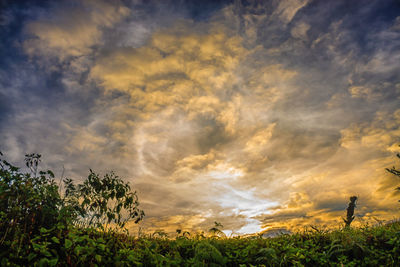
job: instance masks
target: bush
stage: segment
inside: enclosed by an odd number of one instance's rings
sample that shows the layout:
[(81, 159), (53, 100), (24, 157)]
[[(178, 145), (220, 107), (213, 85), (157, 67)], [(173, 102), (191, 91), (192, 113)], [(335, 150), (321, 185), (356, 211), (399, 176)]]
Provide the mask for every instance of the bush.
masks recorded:
[[(50, 171), (41, 171), (37, 174), (21, 173), (19, 168), (12, 165), (4, 160), (0, 160), (0, 206), (1, 210), (0, 231), (5, 234), (2, 238), (4, 239), (11, 238), (16, 235), (28, 236), (37, 234), (42, 227), (48, 228), (53, 226), (60, 219), (61, 203), (62, 201), (58, 192), (58, 187), (54, 180), (54, 174)], [(27, 165), (31, 168), (29, 161), (33, 155), (27, 155)]]
[[(125, 222), (132, 219), (137, 223), (143, 218), (144, 212), (138, 208), (139, 203), (136, 192), (131, 192), (131, 187), (112, 172), (101, 177), (91, 170), (88, 178), (81, 184), (75, 185), (71, 179), (64, 179), (64, 191), (60, 193), (60, 189), (55, 181), (53, 172), (49, 170), (45, 171), (38, 171), (41, 156), (37, 154), (28, 154), (25, 159), (29, 172), (25, 173), (19, 168), (0, 158), (0, 251), (1, 265), (12, 262), (18, 264), (25, 265), (35, 259), (45, 261), (45, 265), (57, 264), (59, 256), (65, 254), (64, 250), (59, 248), (59, 244), (63, 243), (67, 246), (69, 239), (65, 236), (72, 231), (76, 231), (80, 228), (100, 228), (104, 230), (114, 231), (125, 230)], [(0, 157), (4, 156), (0, 151)]]
[(78, 197), (74, 196), (77, 201), (73, 201), (80, 204), (80, 222), (82, 226), (87, 227), (94, 225), (103, 229), (111, 227), (116, 228), (124, 228), (126, 221), (134, 219), (136, 224), (144, 217), (144, 212), (138, 208), (139, 204), (136, 192), (131, 192), (131, 187), (112, 172), (104, 175), (102, 178), (91, 170), (87, 179), (82, 184), (78, 185), (78, 188), (76, 192)]

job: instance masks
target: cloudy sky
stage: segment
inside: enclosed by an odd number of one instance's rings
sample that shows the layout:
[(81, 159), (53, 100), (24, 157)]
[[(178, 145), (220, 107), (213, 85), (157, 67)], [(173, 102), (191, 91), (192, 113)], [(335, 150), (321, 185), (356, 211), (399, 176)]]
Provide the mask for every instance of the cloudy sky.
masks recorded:
[(59, 176), (65, 166), (65, 175), (78, 181), (87, 176), (89, 168), (102, 173), (112, 170), (131, 183), (136, 190), (146, 217), (140, 226), (149, 231), (157, 229), (173, 232), (178, 228), (194, 231), (210, 229), (215, 221), (222, 222), (227, 233), (251, 233), (276, 227), (295, 229), (308, 225), (339, 226), (350, 196), (358, 195), (357, 224), (397, 218), (400, 209), (394, 189), (400, 181), (384, 169), (400, 163), (395, 156), (400, 149), (400, 3), (391, 0), (339, 1), (287, 0), (257, 1), (132, 0), (20, 1), (4, 0), (0, 10), (0, 149), (11, 162), (22, 164), (24, 153), (42, 153), (44, 168), (51, 168)]

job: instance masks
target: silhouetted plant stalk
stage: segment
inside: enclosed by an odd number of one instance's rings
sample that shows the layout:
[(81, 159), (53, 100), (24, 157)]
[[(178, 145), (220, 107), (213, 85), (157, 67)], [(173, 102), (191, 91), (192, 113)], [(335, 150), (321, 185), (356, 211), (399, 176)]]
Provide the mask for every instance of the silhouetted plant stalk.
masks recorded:
[[(400, 177), (400, 170), (397, 169), (393, 166), (391, 169), (387, 168), (386, 169), (387, 171), (399, 177)], [(395, 189), (400, 191), (400, 187), (398, 187)], [(400, 158), (400, 154), (397, 154), (397, 157)], [(399, 201), (400, 203), (400, 200)]]
[(350, 227), (350, 225), (354, 219), (355, 218), (354, 214), (354, 210), (356, 206), (357, 196), (351, 196), (350, 199), (350, 201), (347, 208), (347, 214), (346, 219), (343, 219), (345, 223), (345, 227), (348, 228)]

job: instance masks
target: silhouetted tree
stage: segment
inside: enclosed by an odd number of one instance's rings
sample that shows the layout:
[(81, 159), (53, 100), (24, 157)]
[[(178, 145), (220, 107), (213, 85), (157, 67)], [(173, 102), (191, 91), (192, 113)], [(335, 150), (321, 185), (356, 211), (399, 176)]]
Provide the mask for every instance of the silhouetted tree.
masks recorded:
[(354, 219), (355, 218), (354, 214), (354, 210), (356, 206), (356, 204), (357, 196), (351, 196), (350, 199), (350, 201), (347, 208), (347, 214), (346, 219), (343, 219), (345, 223), (345, 227), (348, 228), (350, 227), (350, 225)]

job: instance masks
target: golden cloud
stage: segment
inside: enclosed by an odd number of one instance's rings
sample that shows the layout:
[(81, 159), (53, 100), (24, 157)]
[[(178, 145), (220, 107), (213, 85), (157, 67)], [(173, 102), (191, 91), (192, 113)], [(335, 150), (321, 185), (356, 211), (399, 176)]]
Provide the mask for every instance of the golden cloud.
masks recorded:
[(117, 1), (112, 4), (106, 1), (85, 0), (80, 2), (76, 7), (68, 7), (62, 10), (59, 10), (49, 18), (31, 22), (26, 27), (26, 31), (35, 37), (25, 41), (23, 46), (26, 53), (31, 56), (45, 56), (49, 55), (58, 58), (62, 61), (71, 56), (77, 57), (91, 53), (92, 46), (101, 43), (102, 39), (102, 31), (104, 27), (111, 27), (129, 14), (130, 10), (122, 5)]

